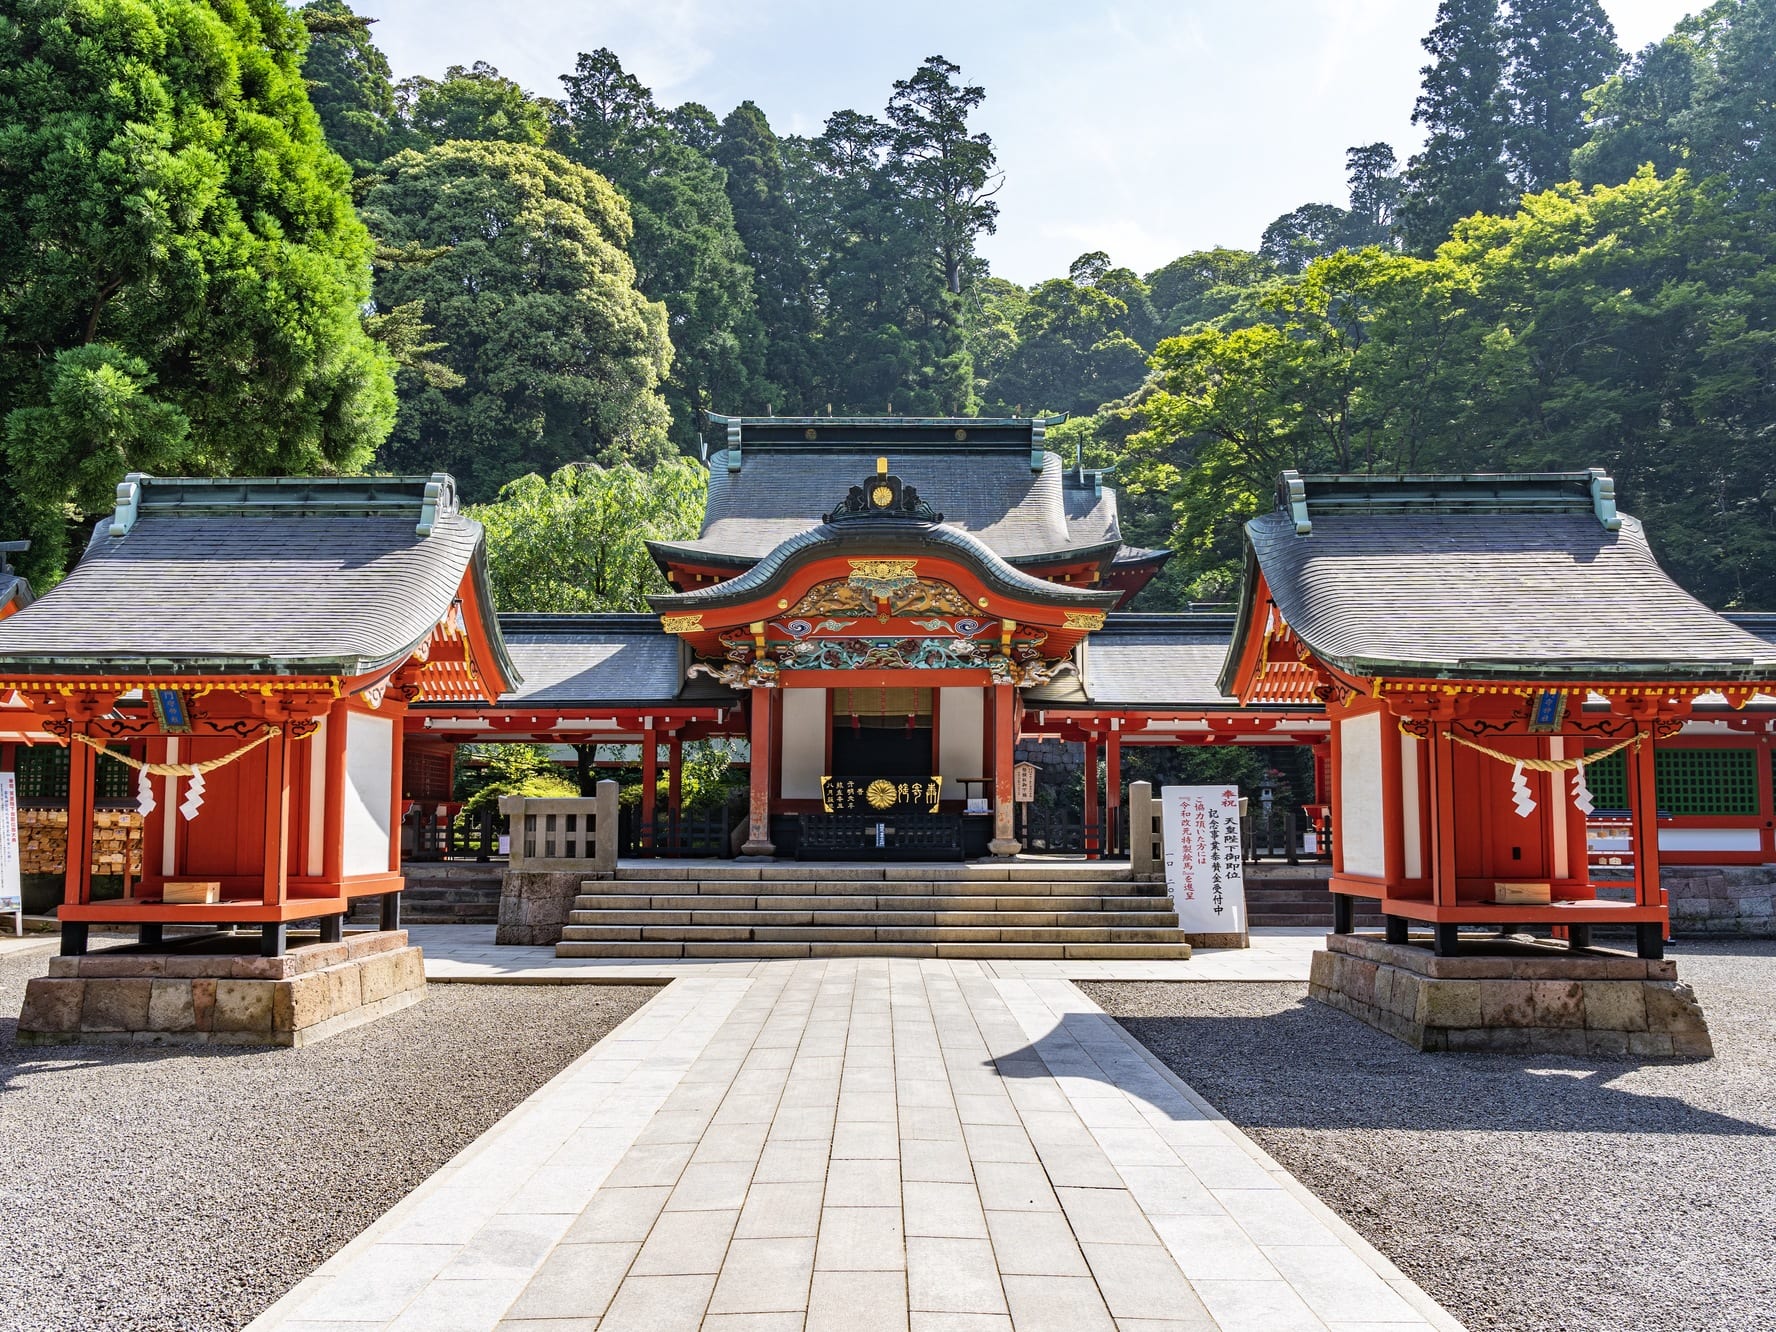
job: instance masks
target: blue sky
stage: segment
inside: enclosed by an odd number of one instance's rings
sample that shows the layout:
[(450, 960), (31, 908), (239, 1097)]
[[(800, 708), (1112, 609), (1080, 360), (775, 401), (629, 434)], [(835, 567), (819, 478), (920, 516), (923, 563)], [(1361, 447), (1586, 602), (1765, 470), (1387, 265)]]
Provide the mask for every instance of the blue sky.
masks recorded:
[[(859, 7), (786, 0), (755, 3), (714, 0), (529, 0), (521, 5), (470, 0), (355, 0), (400, 77), (483, 58), (536, 92), (553, 96), (578, 51), (609, 46), (666, 106), (694, 99), (721, 115), (748, 97), (763, 107), (779, 133), (817, 133), (827, 114), (843, 107), (879, 113), (892, 87), (930, 54), (943, 54), (988, 91), (977, 125), (992, 134), (1004, 172), (999, 233), (982, 246), (996, 273), (1025, 284), (1063, 273), (1076, 255), (1099, 248), (1144, 273), (1189, 250), (1217, 244), (1252, 247), (1271, 218), (1303, 202), (1343, 202), (1343, 149), (1385, 139), (1405, 157), (1418, 142), (1410, 114), (1436, 0), (1147, 0), (1089, 5), (1042, 0), (899, 0)], [(1659, 38), (1697, 4), (1686, 0), (1603, 0), (1624, 47), (1633, 50)]]

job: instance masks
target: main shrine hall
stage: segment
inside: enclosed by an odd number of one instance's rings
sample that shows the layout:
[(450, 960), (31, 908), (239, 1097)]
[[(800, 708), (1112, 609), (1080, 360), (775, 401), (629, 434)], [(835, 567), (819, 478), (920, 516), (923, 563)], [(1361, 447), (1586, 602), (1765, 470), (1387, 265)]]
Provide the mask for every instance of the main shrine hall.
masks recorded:
[[(403, 883), (398, 825), (449, 816), (451, 756), (467, 740), (633, 747), (639, 758), (638, 853), (812, 860), (998, 860), (1025, 852), (1019, 762), (1047, 740), (1084, 752), (1081, 854), (1126, 853), (1124, 751), (1130, 744), (1310, 746), (1317, 789), (1304, 793), (1344, 929), (1352, 900), (1368, 899), (1398, 928), (1428, 922), (1445, 950), (1462, 924), (1554, 924), (1580, 945), (1593, 925), (1633, 927), (1650, 955), (1664, 932), (1659, 861), (1775, 862), (1770, 704), (1776, 653), (1758, 616), (1733, 623), (1676, 588), (1598, 471), (1507, 477), (1282, 477), (1274, 510), (1248, 523), (1245, 588), (1234, 613), (1146, 615), (1126, 609), (1169, 556), (1126, 543), (1108, 476), (1048, 448), (1040, 418), (710, 418), (722, 445), (709, 453), (707, 511), (695, 539), (649, 543), (666, 585), (649, 615), (499, 615), (488, 590), (485, 539), (445, 477), (190, 482), (130, 476), (72, 575), (0, 625), (0, 765), (21, 770), (43, 748), (67, 753), (66, 827), (90, 837), (107, 763), (136, 767), (147, 854), (116, 900), (93, 893), (94, 866), (69, 856), (61, 913), (77, 949), (86, 925), (238, 921), (261, 924), (274, 954), (286, 921), (343, 915), (357, 896), (394, 897)], [(746, 771), (746, 805), (731, 838), (695, 847), (676, 835), (687, 743), (721, 738)], [(1599, 876), (1594, 811), (1616, 815), (1626, 854)], [(222, 898), (188, 906), (167, 890), (191, 875), (215, 880)], [(202, 772), (227, 763), (236, 777), (202, 794)], [(1528, 902), (1493, 895), (1518, 880), (1542, 893)]]

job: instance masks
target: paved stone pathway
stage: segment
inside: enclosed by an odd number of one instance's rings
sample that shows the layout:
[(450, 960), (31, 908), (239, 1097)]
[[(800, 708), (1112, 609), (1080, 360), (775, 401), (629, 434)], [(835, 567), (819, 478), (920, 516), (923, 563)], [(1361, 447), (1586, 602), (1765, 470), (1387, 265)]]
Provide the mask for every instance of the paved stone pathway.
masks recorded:
[(765, 962), (681, 978), (444, 1168), (252, 1325), (254, 1332), (677, 1332), (1184, 1332), (1188, 1330), (1370, 1332), (1458, 1328), (1458, 1324), (1132, 1040), (1065, 978), (1005, 976), (982, 962), (868, 959)]
[[(409, 926), (410, 938), (423, 948), (429, 981), (543, 982), (601, 980), (619, 984), (714, 974), (749, 976), (767, 963), (751, 960), (588, 958), (556, 958), (553, 948), (496, 945), (493, 926)], [(1101, 981), (1237, 980), (1307, 982), (1312, 953), (1322, 945), (1326, 929), (1307, 927), (1259, 927), (1252, 930), (1250, 949), (1198, 949), (1189, 960), (985, 960), (975, 963), (987, 975), (1000, 978), (1048, 978)]]

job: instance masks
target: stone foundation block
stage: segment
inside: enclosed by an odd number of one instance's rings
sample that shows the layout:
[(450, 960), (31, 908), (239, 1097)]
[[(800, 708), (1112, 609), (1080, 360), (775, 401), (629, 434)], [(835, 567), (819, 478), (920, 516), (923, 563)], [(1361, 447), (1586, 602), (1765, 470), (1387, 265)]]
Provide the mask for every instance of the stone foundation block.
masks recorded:
[[(590, 877), (587, 873), (507, 870), (501, 888), (496, 941), (501, 944), (528, 945), (551, 945), (560, 942), (565, 923), (584, 882)], [(847, 877), (840, 871), (834, 871), (832, 877)]]
[(205, 952), (195, 945), (163, 954), (118, 950), (113, 953), (55, 959), (50, 976), (29, 981), (19, 1022), (18, 1041), (28, 1044), (92, 1043), (261, 1044), (291, 1046), (310, 1044), (423, 999), (425, 988), (422, 950), (408, 944), (404, 930), (351, 936), (346, 943), (302, 945), (275, 959)]
[(1529, 942), (1499, 943), (1489, 955), (1436, 958), (1427, 947), (1388, 944), (1377, 937), (1333, 935), (1311, 961), (1310, 996), (1425, 1051), (1561, 1054), (1595, 1058), (1711, 1058), (1713, 1048), (1704, 1017), (1691, 988), (1677, 980), (1674, 963), (1591, 952), (1577, 953)]

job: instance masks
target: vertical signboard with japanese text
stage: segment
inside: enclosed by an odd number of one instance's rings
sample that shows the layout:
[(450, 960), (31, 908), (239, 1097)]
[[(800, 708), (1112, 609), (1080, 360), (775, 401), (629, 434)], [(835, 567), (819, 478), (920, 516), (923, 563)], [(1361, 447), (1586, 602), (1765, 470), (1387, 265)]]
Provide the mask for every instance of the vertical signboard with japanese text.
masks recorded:
[(1238, 787), (1228, 786), (1167, 787), (1161, 790), (1161, 809), (1167, 886), (1182, 930), (1187, 933), (1241, 934), (1247, 931)]
[(22, 933), (22, 894), (20, 874), (20, 844), (15, 774), (8, 772), (0, 773), (0, 914), (13, 913), (15, 933)]

